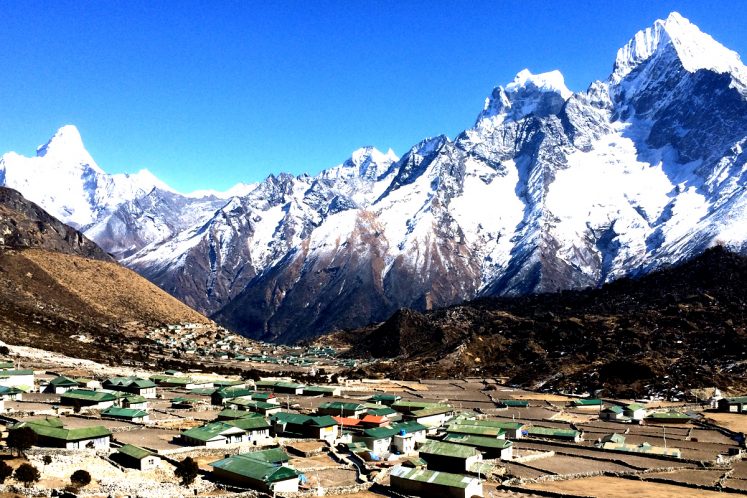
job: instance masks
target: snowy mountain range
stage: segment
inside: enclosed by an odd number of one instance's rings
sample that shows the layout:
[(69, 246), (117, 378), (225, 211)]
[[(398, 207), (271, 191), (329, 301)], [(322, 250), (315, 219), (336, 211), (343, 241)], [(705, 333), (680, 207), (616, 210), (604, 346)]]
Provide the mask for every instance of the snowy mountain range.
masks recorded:
[(747, 253), (747, 153), (747, 70), (736, 53), (727, 49), (675, 12), (639, 33), (618, 51), (612, 73), (606, 80), (593, 82), (585, 92), (571, 93), (558, 71), (535, 75), (523, 69), (511, 83), (493, 90), (473, 126), (452, 140), (445, 136), (425, 139), (400, 157), (368, 147), (356, 150), (348, 160), (315, 176), (272, 175), (259, 184), (238, 186), (226, 193), (208, 191), (178, 194), (145, 170), (133, 175), (107, 175), (86, 152), (76, 128), (66, 125), (30, 159), (11, 152), (0, 157), (0, 183), (18, 190), (57, 217), (81, 230), (120, 260), (188, 304), (245, 335), (287, 342), (340, 327), (354, 327), (384, 319), (401, 306), (426, 309), (487, 295), (513, 295), (598, 285), (624, 276), (637, 275), (693, 257), (716, 243)]

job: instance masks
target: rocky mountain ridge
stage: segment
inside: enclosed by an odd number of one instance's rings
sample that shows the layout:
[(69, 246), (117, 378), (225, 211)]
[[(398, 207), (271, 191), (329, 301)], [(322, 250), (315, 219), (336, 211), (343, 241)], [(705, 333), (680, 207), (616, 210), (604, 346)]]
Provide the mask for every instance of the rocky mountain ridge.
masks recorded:
[[(272, 175), (255, 186), (233, 190), (233, 195), (180, 195), (146, 175), (122, 178), (105, 175), (77, 145), (56, 147), (57, 136), (32, 159), (7, 154), (0, 159), (0, 182), (37, 195), (120, 260), (188, 304), (249, 337), (288, 342), (335, 329), (356, 327), (383, 320), (401, 307), (424, 309), (446, 306), (479, 296), (519, 295), (598, 286), (622, 277), (640, 275), (692, 258), (718, 243), (742, 253), (747, 247), (744, 143), (747, 139), (747, 71), (736, 53), (729, 51), (676, 12), (638, 33), (618, 51), (611, 76), (573, 94), (558, 71), (537, 75), (523, 69), (510, 84), (494, 89), (474, 125), (453, 139), (443, 136), (422, 140), (401, 157), (364, 147), (339, 165), (314, 176)], [(71, 190), (70, 199), (60, 203), (47, 183), (30, 179), (36, 166), (69, 171), (84, 184)], [(71, 156), (69, 169), (60, 158), (63, 150)], [(118, 193), (104, 203), (99, 196), (109, 191)], [(84, 204), (75, 204), (80, 189)]]
[(681, 398), (687, 388), (715, 386), (741, 393), (747, 386), (747, 315), (744, 311), (747, 300), (747, 257), (734, 254), (718, 246), (683, 264), (653, 272), (637, 279), (621, 278), (600, 288), (516, 297), (488, 298), (429, 312), (402, 309), (384, 322), (361, 329), (337, 333), (330, 340), (337, 344), (350, 346), (349, 356), (375, 358), (381, 360), (367, 368), (366, 375), (380, 374), (401, 379), (440, 378), (499, 376), (507, 378), (508, 383), (550, 391), (593, 392), (637, 398), (652, 395)]

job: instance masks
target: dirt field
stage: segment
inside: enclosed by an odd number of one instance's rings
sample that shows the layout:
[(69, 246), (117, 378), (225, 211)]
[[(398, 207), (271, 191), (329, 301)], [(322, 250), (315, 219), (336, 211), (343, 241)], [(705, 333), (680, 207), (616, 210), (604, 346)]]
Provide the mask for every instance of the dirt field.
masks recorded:
[(723, 498), (725, 494), (718, 492), (694, 489), (680, 486), (609, 477), (594, 477), (590, 478), (526, 485), (527, 489), (532, 489), (571, 493), (586, 496), (592, 496), (602, 498), (628, 498), (633, 495), (643, 498)]
[(180, 433), (179, 431), (154, 429), (144, 429), (142, 430), (116, 433), (115, 437), (117, 441), (127, 444), (131, 444), (155, 450), (173, 449), (182, 447), (180, 445), (172, 443), (171, 440)]
[(722, 412), (709, 412), (703, 414), (705, 418), (715, 424), (736, 432), (740, 432), (747, 433), (747, 414), (737, 414)]
[(683, 482), (702, 485), (714, 485), (723, 475), (725, 471), (723, 470), (686, 470), (684, 471), (666, 472), (646, 474), (646, 479), (653, 478), (665, 479), (677, 482)]
[(632, 470), (631, 467), (624, 466), (611, 462), (599, 461), (586, 458), (576, 457), (561, 455), (556, 455), (549, 458), (545, 458), (525, 463), (525, 465), (535, 468), (543, 472), (557, 475), (578, 473), (580, 468), (587, 472), (602, 471), (611, 471), (615, 472)]

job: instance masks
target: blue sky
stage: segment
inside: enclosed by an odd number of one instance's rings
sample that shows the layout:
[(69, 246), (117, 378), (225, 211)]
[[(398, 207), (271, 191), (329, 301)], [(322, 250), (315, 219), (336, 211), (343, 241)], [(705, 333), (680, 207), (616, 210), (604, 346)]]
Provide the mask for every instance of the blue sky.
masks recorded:
[(452, 137), (472, 124), (491, 88), (508, 82), (525, 66), (533, 72), (561, 69), (571, 90), (584, 90), (592, 80), (607, 78), (617, 50), (637, 31), (675, 9), (722, 43), (747, 58), (747, 10), (741, 2), (585, 1), (359, 1), (269, 2), (35, 1), (7, 0), (0, 3), (3, 25), (0, 41), (0, 152), (13, 150), (29, 156), (63, 124), (76, 124), (92, 157), (108, 172), (132, 172), (145, 167), (178, 190), (226, 188), (240, 181), (257, 181), (274, 172), (313, 173), (342, 162), (352, 150), (365, 145), (394, 149), (400, 155), (423, 138), (444, 133)]

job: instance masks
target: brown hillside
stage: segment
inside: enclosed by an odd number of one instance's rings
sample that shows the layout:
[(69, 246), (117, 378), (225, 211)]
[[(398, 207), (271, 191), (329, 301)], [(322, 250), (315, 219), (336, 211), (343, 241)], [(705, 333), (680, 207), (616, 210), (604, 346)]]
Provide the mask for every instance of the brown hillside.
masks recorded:
[[(0, 339), (8, 343), (37, 347), (78, 357), (102, 360), (132, 356), (128, 351), (136, 351), (133, 345), (141, 341), (144, 333), (152, 326), (168, 323), (188, 322), (211, 323), (208, 319), (191, 309), (135, 273), (113, 262), (87, 259), (77, 256), (33, 249), (0, 251)], [(83, 342), (70, 337), (82, 335), (87, 339)]]
[(67, 291), (76, 297), (99, 314), (115, 322), (138, 321), (171, 323), (184, 322), (211, 323), (209, 319), (188, 307), (147, 280), (134, 272), (115, 263), (88, 259), (63, 254), (37, 250), (27, 250), (17, 255), (34, 264)]

